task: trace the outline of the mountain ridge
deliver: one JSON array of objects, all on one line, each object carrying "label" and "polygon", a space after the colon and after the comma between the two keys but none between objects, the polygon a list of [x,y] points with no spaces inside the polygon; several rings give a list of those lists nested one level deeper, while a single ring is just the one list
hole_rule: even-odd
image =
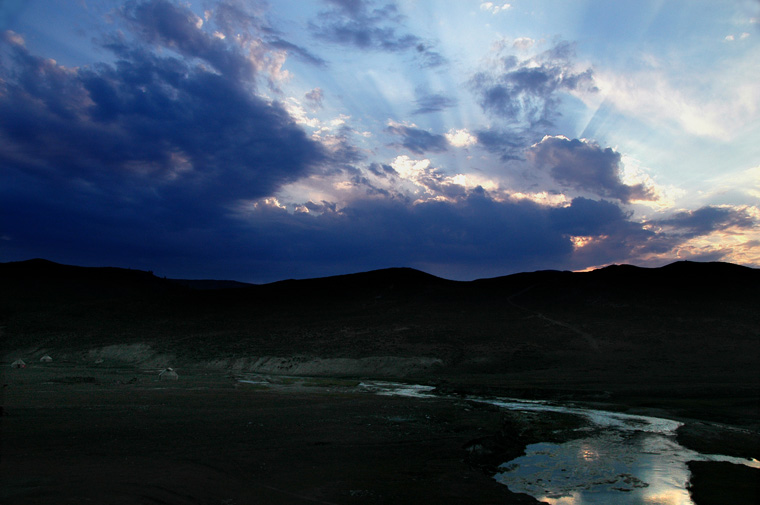
[{"label": "mountain ridge", "polygon": [[296,279],[286,279],[265,283],[253,283],[229,279],[189,279],[158,277],[151,271],[118,267],[91,267],[63,264],[40,258],[9,262],[0,262],[0,273],[7,279],[17,279],[21,276],[31,276],[36,279],[46,275],[54,279],[73,278],[78,274],[103,274],[108,280],[127,280],[131,275],[135,278],[165,280],[184,287],[202,290],[270,286],[280,287],[301,284],[311,284],[316,285],[331,282],[347,285],[355,284],[357,280],[367,279],[371,281],[392,279],[408,285],[413,280],[437,283],[452,283],[463,284],[472,283],[484,285],[531,275],[540,276],[573,274],[578,277],[583,275],[628,278],[638,275],[650,275],[655,272],[661,272],[671,279],[685,279],[697,273],[714,277],[727,274],[734,275],[742,274],[755,275],[749,272],[760,272],[759,269],[727,262],[704,262],[681,260],[658,267],[644,267],[628,264],[612,264],[588,271],[574,271],[549,269],[515,273],[499,276],[462,281],[446,279],[411,267],[392,267],[330,276]]},{"label": "mountain ridge", "polygon": [[43,262],[0,265],[0,319],[3,359],[50,354],[86,364],[99,355],[133,367],[153,365],[222,367],[239,372],[263,370],[267,373],[401,377],[411,374],[425,380],[561,387],[570,383],[593,389],[659,387],[719,390],[728,395],[758,391],[760,380],[755,371],[760,358],[760,270],[731,264],[687,262],[653,269],[626,265],[612,266],[590,272],[540,271],[472,281],[451,281],[411,269],[386,269],[340,276],[278,282],[230,289],[194,289],[143,271],[62,266]]}]

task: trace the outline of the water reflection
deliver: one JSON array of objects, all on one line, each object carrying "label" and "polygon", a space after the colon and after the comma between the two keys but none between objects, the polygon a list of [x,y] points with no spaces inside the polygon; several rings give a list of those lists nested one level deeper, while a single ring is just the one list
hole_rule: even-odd
[{"label": "water reflection", "polygon": [[593,461],[599,459],[599,453],[595,450],[589,446],[581,447],[580,455],[579,453],[580,458],[586,461]]},{"label": "water reflection", "polygon": [[[495,478],[513,491],[526,493],[553,505],[591,505],[615,503],[621,505],[694,505],[688,492],[689,473],[687,461],[724,461],[759,468],[759,461],[718,455],[703,455],[677,444],[675,433],[681,423],[666,419],[563,406],[540,401],[525,401],[514,399],[491,399],[469,397],[471,401],[487,403],[511,410],[539,412],[559,412],[582,416],[588,419],[592,427],[589,431],[579,433],[580,438],[561,444],[541,443],[529,445],[524,456],[503,464]],[[385,382],[362,383],[362,387],[377,393],[425,398],[436,396],[430,387]]]},{"label": "water reflection", "polygon": [[542,443],[529,445],[524,456],[503,464],[495,478],[513,491],[526,493],[553,505],[587,505],[602,504],[641,505],[650,504],[673,505],[694,505],[688,492],[690,473],[687,465],[688,461],[725,461],[755,467],[760,466],[757,461],[716,455],[703,455],[677,444],[674,432],[649,431],[646,427],[628,424],[626,428],[602,428],[592,436],[559,444]]},{"label": "water reflection", "polygon": [[625,433],[607,429],[591,437],[559,444],[541,443],[527,446],[526,455],[504,464],[496,478],[514,491],[526,493],[552,504],[561,505],[571,504],[578,505],[615,503],[620,504],[639,504],[660,503],[683,505],[691,504],[686,486],[689,474],[685,459],[681,452],[682,447],[665,435],[648,433]]}]

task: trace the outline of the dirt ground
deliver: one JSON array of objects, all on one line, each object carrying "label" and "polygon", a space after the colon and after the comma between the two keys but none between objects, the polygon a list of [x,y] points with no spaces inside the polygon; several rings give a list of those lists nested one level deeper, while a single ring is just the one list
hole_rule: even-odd
[{"label": "dirt ground", "polygon": [[390,503],[483,504],[536,503],[530,497],[514,495],[471,462],[465,447],[468,441],[500,431],[502,416],[497,410],[444,400],[425,400],[352,392],[338,382],[324,381],[308,386],[296,383],[267,386],[240,384],[222,374],[183,374],[177,382],[156,381],[156,374],[133,371],[38,366],[20,370],[4,369],[2,433],[1,502],[7,504],[158,503],[181,504],[369,504]]},{"label": "dirt ground", "polygon": [[[562,439],[561,431],[577,428],[577,418],[524,415],[462,400],[391,397],[358,391],[353,380],[272,378],[268,385],[243,383],[219,370],[179,370],[179,381],[159,381],[155,370],[58,364],[37,364],[20,370],[3,367],[0,467],[0,502],[10,504],[249,504],[384,504],[388,503],[481,504],[538,503],[529,496],[514,494],[491,478],[491,467],[520,455],[526,443]],[[711,422],[689,422],[678,440],[705,452],[725,454],[756,450],[757,435],[743,430],[720,430]],[[719,480],[709,478],[714,464],[696,465],[693,491],[697,504],[716,503],[697,499],[746,476],[748,470],[730,465]],[[728,504],[744,494],[733,496],[729,489],[721,494]]]}]

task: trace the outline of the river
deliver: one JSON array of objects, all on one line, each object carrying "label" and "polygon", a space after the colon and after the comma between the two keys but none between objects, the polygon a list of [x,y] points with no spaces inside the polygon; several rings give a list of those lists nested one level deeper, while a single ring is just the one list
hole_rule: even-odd
[{"label": "river", "polygon": [[[676,439],[676,431],[681,423],[668,419],[603,411],[562,405],[550,402],[500,398],[467,397],[470,401],[486,403],[510,410],[537,412],[556,412],[581,416],[589,421],[585,427],[577,430],[578,437],[565,443],[538,443],[527,446],[524,456],[503,463],[494,477],[497,481],[508,486],[511,491],[525,493],[553,505],[590,505],[614,503],[620,505],[693,505],[688,490],[690,475],[687,463],[691,461],[724,461],[760,469],[759,461],[720,455],[705,455],[681,446]],[[362,383],[360,387],[378,394],[425,398],[442,396],[434,394],[434,387],[375,381]]]}]

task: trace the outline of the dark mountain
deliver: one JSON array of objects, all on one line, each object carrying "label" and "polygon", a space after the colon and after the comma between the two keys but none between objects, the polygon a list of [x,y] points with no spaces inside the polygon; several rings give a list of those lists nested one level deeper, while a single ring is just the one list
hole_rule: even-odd
[{"label": "dark mountain", "polygon": [[253,284],[236,281],[226,280],[200,279],[169,279],[174,283],[188,288],[202,290],[234,289],[239,288],[251,287]]},{"label": "dark mountain", "polygon": [[760,381],[756,372],[760,349],[760,270],[724,263],[679,262],[658,269],[616,265],[585,273],[543,271],[468,282],[449,281],[412,269],[399,268],[332,277],[243,286],[225,281],[180,282],[159,278],[149,272],[111,268],[81,268],[34,260],[0,264],[0,299],[4,350],[28,349],[83,350],[115,344],[144,343],[159,352],[169,352],[188,363],[212,359],[258,356],[344,357],[357,358],[373,356],[430,357],[442,360],[436,376],[491,383],[528,381],[551,384],[582,384],[603,389],[614,383],[620,388],[662,383],[756,391]]},{"label": "dark mountain", "polygon": [[33,259],[26,261],[0,263],[0,274],[5,284],[3,292],[12,290],[16,294],[20,293],[62,295],[68,297],[84,298],[104,296],[108,297],[132,295],[142,293],[160,291],[174,291],[174,287],[163,279],[154,276],[152,272],[110,267],[84,267],[65,265],[42,259]]}]

